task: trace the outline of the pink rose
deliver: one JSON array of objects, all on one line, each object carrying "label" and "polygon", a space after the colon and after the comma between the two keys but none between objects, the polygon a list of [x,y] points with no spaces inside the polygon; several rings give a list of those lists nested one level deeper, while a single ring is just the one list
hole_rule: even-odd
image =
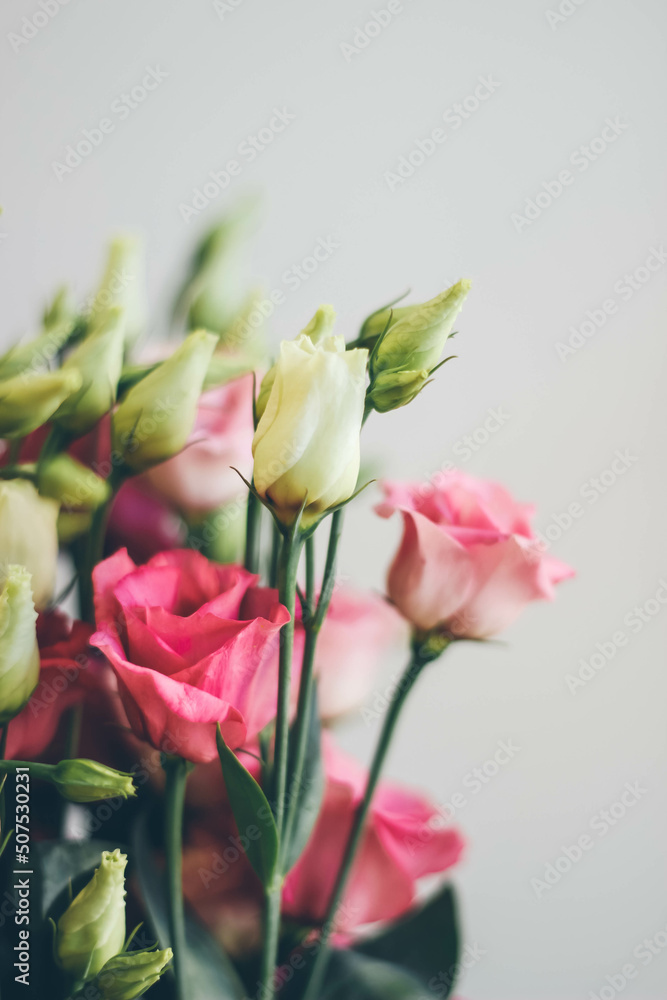
[{"label": "pink rose", "polygon": [[[442,873],[458,861],[464,846],[460,834],[453,828],[443,828],[440,815],[432,804],[413,791],[388,781],[380,781],[372,803],[363,839],[336,921],[337,933],[347,933],[364,924],[397,918],[415,904],[417,881],[426,875]],[[286,878],[283,896],[283,911],[288,917],[313,925],[319,925],[324,919],[356,810],[362,799],[367,773],[363,766],[337,748],[325,734],[323,749],[327,779],[323,806],[314,830],[303,854]]]},{"label": "pink rose", "polygon": [[437,484],[384,483],[385,499],[375,510],[384,518],[399,510],[403,518],[403,540],[388,573],[388,589],[391,600],[414,626],[427,631],[439,625],[460,637],[487,638],[511,624],[529,602],[538,599],[554,599],[554,585],[575,574],[570,567],[546,554],[531,529],[533,507],[515,501],[503,486],[456,471],[441,476]]},{"label": "pink rose", "polygon": [[205,393],[200,398],[197,417],[189,442],[179,454],[148,471],[143,478],[163,497],[184,513],[192,516],[209,512],[238,498],[244,491],[242,481],[232,467],[236,467],[249,479],[252,473],[253,403],[253,377],[248,375]]},{"label": "pink rose", "polygon": [[404,628],[404,621],[386,601],[371,593],[365,593],[347,588],[341,588],[334,591],[329,610],[319,635],[316,649],[315,666],[319,678],[318,689],[320,714],[325,719],[335,718],[353,710],[363,703],[369,694],[379,669],[381,656],[399,638]]},{"label": "pink rose", "polygon": [[274,592],[255,586],[258,578],[238,566],[214,564],[192,550],[176,550],[154,556],[145,566],[137,567],[123,549],[98,565],[93,572],[97,629],[90,642],[107,656],[117,678],[120,696],[134,734],[162,751],[177,753],[191,761],[204,762],[216,759],[215,724],[220,723],[224,739],[230,747],[237,748],[256,735],[275,716],[277,689],[275,658],[279,629],[290,619],[287,610],[275,600]]}]

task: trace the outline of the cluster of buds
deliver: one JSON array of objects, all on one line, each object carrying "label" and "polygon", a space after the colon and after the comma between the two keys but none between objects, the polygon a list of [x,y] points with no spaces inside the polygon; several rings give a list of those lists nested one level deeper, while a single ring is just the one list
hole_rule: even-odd
[{"label": "cluster of buds", "polygon": [[72,901],[57,923],[55,946],[56,958],[62,970],[69,975],[75,985],[74,995],[98,997],[102,1000],[133,1000],[147,991],[162,975],[172,958],[172,949],[146,949],[139,951],[126,951],[125,892],[125,870],[128,858],[118,850],[102,852],[101,862],[90,880]]},{"label": "cluster of buds", "polygon": [[282,341],[279,358],[263,378],[256,404],[257,425],[253,444],[254,466],[254,490],[282,528],[291,528],[298,519],[301,530],[308,531],[323,515],[349,501],[357,485],[360,462],[359,436],[363,421],[372,409],[383,413],[409,403],[423,388],[439,366],[443,349],[469,290],[471,282],[463,280],[429,302],[396,310],[382,309],[370,316],[362,327],[359,338],[350,346],[333,333],[335,314],[331,306],[323,305],[294,341]]}]

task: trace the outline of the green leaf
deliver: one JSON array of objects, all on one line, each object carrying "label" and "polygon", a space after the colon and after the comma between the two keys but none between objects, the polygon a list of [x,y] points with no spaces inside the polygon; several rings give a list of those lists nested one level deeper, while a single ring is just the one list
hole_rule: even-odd
[{"label": "green leaf", "polygon": [[[222,1000],[245,1000],[247,993],[230,959],[209,933],[186,908],[185,926],[186,938],[186,971],[188,986],[188,1000],[209,1000],[212,996]],[[163,878],[155,863],[147,828],[149,814],[145,810],[136,821],[132,839],[132,855],[148,920],[161,948],[170,946],[167,897]]]},{"label": "green leaf", "polygon": [[319,1000],[423,1000],[427,992],[425,985],[414,975],[394,964],[365,956],[353,951],[339,951],[333,951],[327,969],[326,979]]},{"label": "green leaf", "polygon": [[432,897],[423,907],[393,924],[381,934],[376,937],[366,940],[355,947],[356,952],[373,958],[395,962],[427,983],[434,978],[438,981],[438,997],[444,998],[450,995],[453,988],[460,952],[460,939],[455,898],[453,888],[446,886]]},{"label": "green leaf", "polygon": [[[305,762],[301,781],[296,793],[296,809],[295,820],[291,838],[286,853],[286,871],[290,870],[299,858],[309,839],[318,818],[324,795],[325,778],[321,754],[321,727],[318,709],[316,692],[314,692],[309,719]],[[291,788],[294,761],[290,760],[288,774],[287,789]],[[291,734],[291,746],[294,739]]]},{"label": "green leaf", "polygon": [[276,874],[278,857],[278,834],[272,811],[266,796],[259,785],[225,743],[218,723],[216,736],[219,756],[226,788],[238,830],[244,844],[244,850],[253,868],[265,887],[270,886]]}]

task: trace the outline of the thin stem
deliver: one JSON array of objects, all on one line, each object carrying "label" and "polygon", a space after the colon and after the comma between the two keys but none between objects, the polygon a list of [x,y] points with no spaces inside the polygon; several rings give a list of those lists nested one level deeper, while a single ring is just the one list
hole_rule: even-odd
[{"label": "thin stem", "polygon": [[163,764],[166,776],[165,800],[166,808],[166,827],[165,838],[169,933],[174,956],[173,966],[176,991],[176,1000],[186,1000],[188,993],[186,986],[185,951],[186,942],[185,937],[184,908],[182,882],[182,833],[184,802],[187,776],[190,766],[187,761],[179,757],[167,757]]},{"label": "thin stem", "polygon": [[314,535],[310,535],[307,539],[305,545],[306,581],[306,585],[305,594],[309,617],[311,616],[313,607],[315,587],[315,554]]},{"label": "thin stem", "polygon": [[304,1000],[314,1000],[319,994],[328,959],[328,941],[335,924],[337,915],[363,834],[366,820],[372,800],[400,712],[423,667],[438,655],[415,641],[411,658],[395,691],[385,717],[370,769],[363,798],[357,809],[321,932],[320,945],[304,995]]},{"label": "thin stem", "polygon": [[[282,852],[289,745],[289,714],[294,636],[297,572],[302,542],[298,534],[298,525],[294,531],[285,536],[281,550],[278,571],[279,601],[289,610],[290,620],[283,628],[280,634],[280,651],[274,758],[274,782],[273,791],[275,820]],[[265,933],[262,959],[260,997],[264,1000],[271,1000],[275,991],[275,970],[279,941],[282,872],[278,870],[274,884],[267,888],[265,914]]]},{"label": "thin stem", "polygon": [[0,737],[0,761],[4,761],[6,757],[7,739],[8,739],[9,721],[2,728],[2,733]]},{"label": "thin stem", "polygon": [[342,529],[343,513],[342,508],[332,515],[328,548],[321,590],[316,608],[314,608],[314,565],[310,569],[312,577],[309,589],[309,542],[313,542],[312,535],[306,543],[306,596],[309,612],[308,617],[304,619],[305,640],[295,725],[292,779],[289,791],[283,848],[283,854],[287,853],[295,824],[298,805],[298,791],[302,784],[308,744],[308,733],[312,701],[315,692],[314,669],[316,646],[320,629],[325,619],[334,589],[337,549]]},{"label": "thin stem", "polygon": [[64,759],[74,759],[77,757],[83,717],[83,704],[79,703],[71,708],[68,713],[64,755]]},{"label": "thin stem", "polygon": [[270,561],[269,570],[269,586],[276,588],[278,583],[278,571],[282,541],[282,536],[274,521],[272,524],[272,540]]},{"label": "thin stem", "polygon": [[262,504],[253,492],[249,490],[247,506],[246,535],[244,566],[249,572],[257,573],[259,569],[261,522]]}]

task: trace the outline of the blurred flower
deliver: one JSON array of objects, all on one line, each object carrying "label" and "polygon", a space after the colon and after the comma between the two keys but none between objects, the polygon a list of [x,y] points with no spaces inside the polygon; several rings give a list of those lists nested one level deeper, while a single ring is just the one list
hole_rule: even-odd
[{"label": "blurred flower", "polygon": [[126,482],[120,490],[112,505],[107,535],[107,545],[110,552],[125,546],[134,562],[144,562],[160,552],[182,547],[186,540],[187,530],[183,521],[156,493],[145,480],[140,481],[135,478]]},{"label": "blurred flower", "polygon": [[360,460],[360,433],[364,407],[367,352],[362,349],[346,351],[343,337],[327,336],[315,346],[309,336],[301,334],[295,341],[283,341],[271,393],[253,439],[254,483],[259,494],[270,502],[278,519],[286,525],[292,524],[304,502],[303,526],[308,527],[329,509],[349,499],[356,486]]},{"label": "blurred flower", "polygon": [[55,500],[69,511],[92,511],[109,499],[110,487],[106,480],[98,476],[91,470],[67,453],[63,453],[32,467],[38,474],[38,487],[41,496],[48,497]]},{"label": "blurred flower", "polygon": [[56,525],[59,506],[54,500],[40,496],[32,483],[23,479],[0,481],[0,565],[17,564],[25,566],[31,575],[34,602],[38,610],[44,608],[52,596],[55,585],[58,545]]},{"label": "blurred flower", "polygon": [[37,645],[35,624],[37,616],[32,598],[30,574],[23,566],[9,565],[0,578],[0,725],[4,725],[15,717],[27,702],[37,683],[39,672],[39,653]]},{"label": "blurred flower", "polygon": [[58,921],[55,948],[59,965],[77,981],[96,975],[108,961],[119,953],[123,947],[125,939],[125,869],[128,858],[117,849],[102,852],[100,865],[89,882],[74,899]]},{"label": "blurred flower", "polygon": [[20,438],[27,435],[48,421],[66,399],[81,388],[83,378],[76,369],[61,369],[56,371],[39,374],[20,373],[0,383],[0,438]]},{"label": "blurred flower", "polygon": [[122,235],[115,237],[110,243],[105,268],[101,282],[92,302],[89,321],[92,326],[105,322],[110,312],[117,308],[123,313],[124,335],[127,344],[133,344],[144,331],[146,324],[145,252],[142,240],[137,235]]},{"label": "blurred flower", "polygon": [[186,446],[181,452],[169,460],[154,467],[146,473],[146,479],[158,494],[166,499],[185,515],[192,516],[211,511],[239,497],[246,489],[232,466],[236,467],[247,477],[251,476],[252,462],[253,413],[252,408],[252,377],[246,376],[203,394],[199,401],[195,423]]},{"label": "blurred flower", "polygon": [[13,719],[8,735],[7,759],[40,759],[54,738],[63,712],[98,689],[97,673],[88,656],[88,640],[93,630],[85,623],[71,620],[59,610],[38,615],[36,626],[40,660],[40,670],[37,686],[22,712]]},{"label": "blurred flower", "polygon": [[112,450],[119,455],[126,466],[135,472],[141,472],[177,454],[186,444],[195,421],[200,394],[210,359],[217,342],[215,336],[202,330],[189,335],[173,354],[129,390],[112,417]]},{"label": "blurred flower", "polygon": [[459,637],[484,638],[494,635],[512,623],[530,601],[554,598],[554,585],[573,575],[572,569],[544,552],[531,529],[532,507],[514,500],[503,486],[456,471],[442,475],[437,484],[384,483],[385,500],[375,508],[381,516],[388,517],[397,509],[403,516],[403,535],[401,545],[389,571],[388,592],[393,603],[414,626],[423,631],[441,627]]},{"label": "blurred flower", "polygon": [[327,615],[321,629],[316,647],[315,668],[318,675],[318,703],[321,716],[325,719],[333,719],[357,709],[368,696],[377,677],[382,656],[397,640],[405,628],[403,620],[387,602],[375,595],[346,588],[336,588]]},{"label": "blurred flower", "polygon": [[115,404],[118,384],[122,367],[126,321],[120,309],[108,309],[88,334],[75,348],[63,364],[62,371],[74,370],[80,373],[82,381],[80,390],[70,395],[62,404],[54,415],[52,420],[69,431],[80,436],[91,430],[97,423]]},{"label": "blurred flower", "polygon": [[226,744],[234,749],[256,735],[275,715],[277,684],[273,656],[281,626],[289,620],[287,610],[276,602],[271,591],[255,587],[257,578],[240,567],[214,564],[192,550],[178,550],[153,557],[144,567],[136,567],[124,549],[98,565],[94,572],[97,631],[90,641],[108,657],[118,681],[120,695],[134,734],[159,749],[196,762],[216,759],[215,724],[220,723]]}]

